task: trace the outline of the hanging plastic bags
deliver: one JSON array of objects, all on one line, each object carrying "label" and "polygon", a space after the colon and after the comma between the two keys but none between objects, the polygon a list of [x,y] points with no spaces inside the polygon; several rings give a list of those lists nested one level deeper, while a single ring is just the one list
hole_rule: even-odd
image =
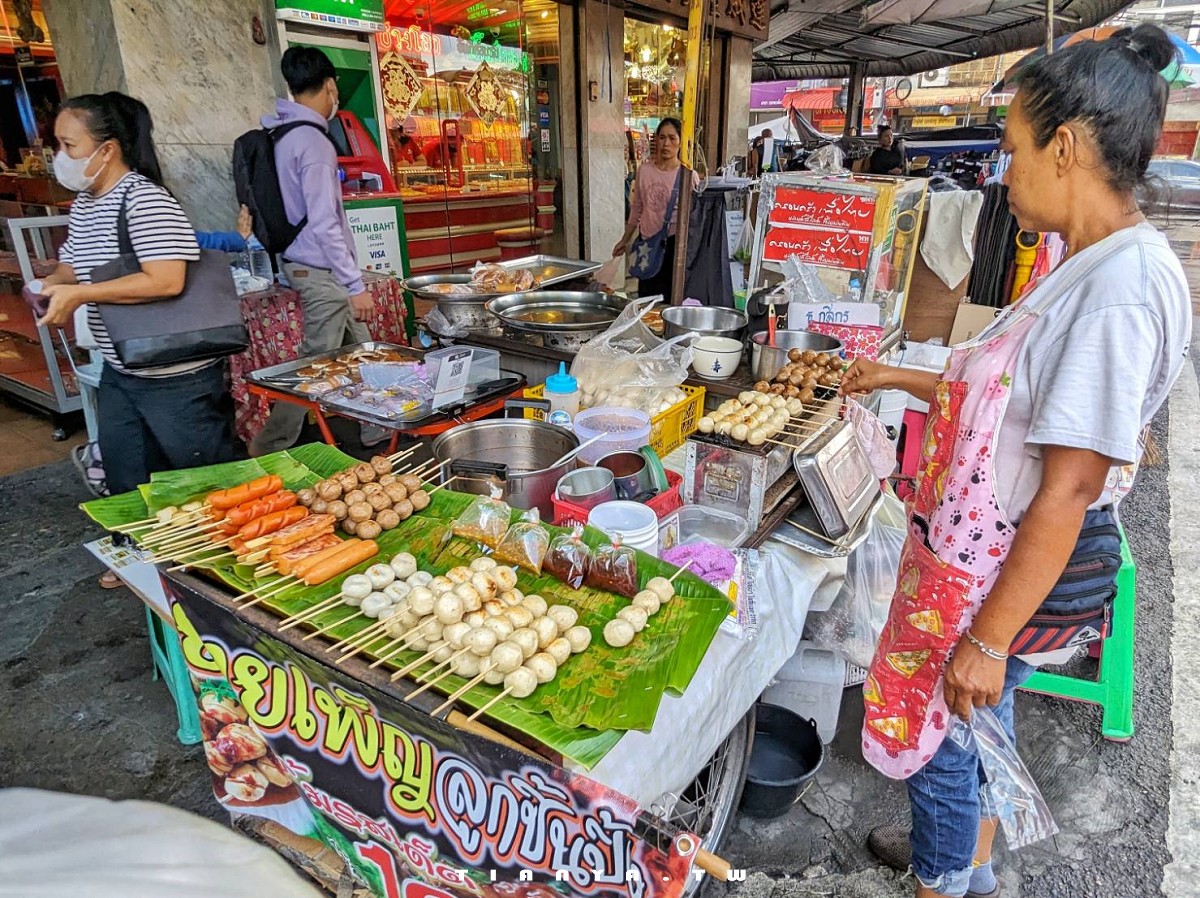
[{"label": "hanging plastic bags", "polygon": [[891,601],[895,592],[900,557],[905,538],[903,506],[895,499],[886,496],[873,521],[867,538],[849,557],[846,578],[842,588],[848,599],[849,627],[846,638],[838,648],[848,660],[861,667],[869,667],[879,638],[887,621]]},{"label": "hanging plastic bags", "polygon": [[968,724],[955,717],[948,737],[966,750],[975,749],[981,761],[987,781],[983,791],[986,816],[999,818],[1009,848],[1014,850],[1055,835],[1059,830],[1037,785],[993,711],[988,708],[975,708]]},{"label": "hanging plastic bags", "polygon": [[888,436],[885,425],[878,417],[853,398],[848,398],[844,406],[845,417],[852,425],[855,438],[869,462],[876,477],[882,479],[890,476],[896,467],[896,450]]}]

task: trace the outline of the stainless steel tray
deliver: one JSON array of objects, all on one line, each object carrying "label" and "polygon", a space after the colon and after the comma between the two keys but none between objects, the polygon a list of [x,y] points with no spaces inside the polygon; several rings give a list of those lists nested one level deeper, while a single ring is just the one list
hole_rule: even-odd
[{"label": "stainless steel tray", "polygon": [[486,302],[499,297],[513,294],[475,292],[467,294],[454,294],[439,292],[430,288],[436,285],[453,284],[469,284],[472,276],[468,274],[442,273],[416,276],[401,280],[401,288],[423,299],[439,303],[461,303],[481,305]]},{"label": "stainless steel tray", "polygon": [[821,524],[820,530],[836,540],[850,532],[865,515],[880,490],[880,485],[854,434],[852,425],[847,421],[837,421],[817,439],[793,455],[793,466],[804,488],[809,506],[813,507]]},{"label": "stainless steel tray", "polygon": [[867,512],[850,532],[837,540],[832,540],[820,535],[821,527],[813,508],[805,501],[786,519],[778,525],[770,537],[809,554],[824,558],[842,558],[847,556],[866,539],[876,512],[883,500],[883,492],[876,495]]},{"label": "stainless steel tray", "polygon": [[500,319],[505,326],[514,330],[540,334],[604,330],[625,308],[625,302],[607,294],[598,292],[556,291],[537,290],[512,294],[490,301],[487,310]]},{"label": "stainless steel tray", "polygon": [[316,399],[322,410],[352,419],[377,425],[388,429],[402,431],[416,429],[437,420],[452,419],[466,409],[478,403],[514,392],[526,384],[526,378],[517,372],[500,369],[498,379],[469,385],[462,401],[436,410],[424,405],[417,407],[406,413],[390,417],[376,413],[360,404],[343,404],[337,394],[329,394]]},{"label": "stainless steel tray", "polygon": [[319,362],[333,361],[356,351],[365,350],[386,349],[416,360],[421,360],[425,355],[424,351],[405,346],[383,342],[371,341],[358,344],[350,344],[331,351],[290,361],[251,372],[246,379],[253,383],[308,400],[316,400],[317,396],[297,388],[313,378],[309,376],[301,376],[298,372]]},{"label": "stainless steel tray", "polygon": [[589,274],[599,269],[603,263],[580,260],[574,260],[548,255],[534,255],[518,259],[499,263],[502,267],[512,270],[526,269],[531,271],[538,280],[538,287],[542,288]]}]

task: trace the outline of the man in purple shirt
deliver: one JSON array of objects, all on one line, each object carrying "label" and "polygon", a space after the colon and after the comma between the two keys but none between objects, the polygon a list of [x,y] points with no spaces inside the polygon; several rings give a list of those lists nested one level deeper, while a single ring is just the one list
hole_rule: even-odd
[{"label": "man in purple shirt", "polygon": [[[275,144],[275,157],[280,189],[289,222],[295,224],[308,217],[305,226],[282,255],[284,275],[303,300],[305,327],[301,353],[305,356],[333,350],[341,346],[371,340],[365,323],[372,314],[372,299],[365,289],[343,206],[336,150],[328,132],[328,122],[339,108],[335,68],[323,52],[313,47],[290,47],[283,55],[281,69],[294,100],[277,99],[275,115],[262,116],[262,127],[270,129],[302,120],[315,126],[289,129]],[[264,428],[251,445],[251,454],[256,456],[288,448],[299,439],[306,412],[297,405],[277,402]]]}]

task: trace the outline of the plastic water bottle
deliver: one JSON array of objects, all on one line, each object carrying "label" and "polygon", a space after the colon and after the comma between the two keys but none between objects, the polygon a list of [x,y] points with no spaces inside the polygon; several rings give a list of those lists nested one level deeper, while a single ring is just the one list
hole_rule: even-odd
[{"label": "plastic water bottle", "polygon": [[546,378],[542,397],[551,404],[547,419],[549,423],[570,428],[573,419],[578,412],[581,392],[577,380],[566,371],[565,362],[560,362],[559,371]]},{"label": "plastic water bottle", "polygon": [[269,254],[255,236],[251,235],[247,242],[247,251],[249,258],[249,271],[254,276],[272,280],[273,276],[271,261]]}]

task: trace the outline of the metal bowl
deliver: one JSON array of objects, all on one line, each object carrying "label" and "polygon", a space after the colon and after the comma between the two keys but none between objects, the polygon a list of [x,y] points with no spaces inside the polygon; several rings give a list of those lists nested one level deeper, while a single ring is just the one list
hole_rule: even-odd
[{"label": "metal bowl", "polygon": [[481,304],[504,294],[493,292],[478,292],[455,294],[441,292],[433,288],[442,285],[461,285],[470,284],[472,275],[468,274],[439,273],[411,277],[400,281],[401,288],[423,299],[439,303],[466,303]]},{"label": "metal bowl", "polygon": [[531,291],[509,295],[489,301],[486,305],[487,311],[499,319],[507,329],[521,335],[541,336],[544,346],[567,350],[577,349],[585,342],[608,328],[624,308],[624,301],[601,292],[559,291]]},{"label": "metal bowl", "polygon": [[741,340],[748,322],[746,314],[737,310],[722,307],[700,306],[673,306],[662,310],[662,317],[664,324],[664,336],[668,339],[684,334],[694,332],[706,336],[718,336]]},{"label": "metal bowl", "polygon": [[788,352],[793,349],[808,350],[840,355],[844,347],[842,343],[834,338],[805,331],[780,330],[776,332],[775,346],[767,346],[768,331],[760,331],[753,334],[751,339],[752,357],[752,376],[757,381],[771,381],[784,365],[788,363]]}]

